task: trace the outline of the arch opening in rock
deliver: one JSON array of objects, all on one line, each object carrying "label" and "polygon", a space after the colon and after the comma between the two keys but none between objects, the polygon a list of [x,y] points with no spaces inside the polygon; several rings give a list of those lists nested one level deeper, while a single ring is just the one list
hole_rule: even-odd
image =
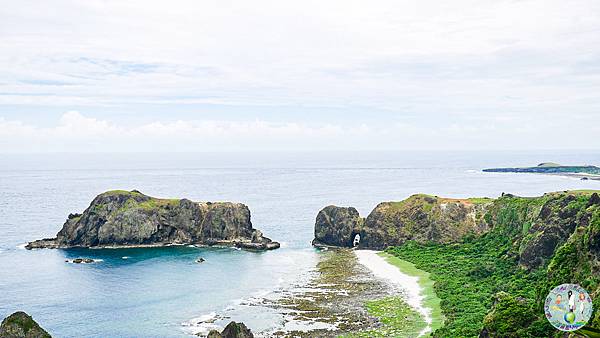
[{"label": "arch opening in rock", "polygon": [[350,247],[356,247],[360,244],[361,238],[361,236],[359,232],[352,232],[350,243]]}]

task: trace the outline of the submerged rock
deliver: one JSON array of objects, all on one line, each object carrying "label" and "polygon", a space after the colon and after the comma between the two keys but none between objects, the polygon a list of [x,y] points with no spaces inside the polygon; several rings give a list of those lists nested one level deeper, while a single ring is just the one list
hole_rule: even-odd
[{"label": "submerged rock", "polygon": [[27,244],[26,249],[42,248],[107,247],[158,246],[176,244],[224,245],[261,250],[277,249],[280,243],[274,242],[252,227],[249,208],[244,204],[227,202],[195,202],[185,199],[158,199],[143,194],[135,190],[130,192],[121,190],[108,192],[98,195],[82,214],[71,214],[55,238],[38,240]]},{"label": "submerged rock", "polygon": [[232,321],[227,325],[221,333],[216,330],[209,331],[208,338],[254,338],[254,336],[250,329],[248,329],[244,323],[239,323]]},{"label": "submerged rock", "polygon": [[12,314],[3,320],[0,326],[0,338],[51,338],[50,334],[38,325],[33,319],[33,318],[24,312],[19,311]]}]

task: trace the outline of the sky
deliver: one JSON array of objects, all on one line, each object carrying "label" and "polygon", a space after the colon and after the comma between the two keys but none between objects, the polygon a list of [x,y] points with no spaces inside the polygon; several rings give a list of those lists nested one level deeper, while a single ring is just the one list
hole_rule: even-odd
[{"label": "sky", "polygon": [[393,1],[313,0],[242,1],[220,0],[187,1],[55,0],[51,2],[0,0],[0,153],[41,152],[87,152],[355,150],[455,150],[600,149],[600,1],[516,0]]}]

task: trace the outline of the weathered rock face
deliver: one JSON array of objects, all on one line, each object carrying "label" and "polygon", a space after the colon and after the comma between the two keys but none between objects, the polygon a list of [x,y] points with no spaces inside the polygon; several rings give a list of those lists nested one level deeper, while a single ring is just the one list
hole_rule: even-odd
[{"label": "weathered rock face", "polygon": [[315,239],[313,244],[323,244],[346,247],[351,247],[355,235],[360,234],[359,248],[382,249],[388,246],[401,244],[408,240],[443,242],[449,242],[456,241],[470,234],[480,234],[488,230],[488,225],[483,218],[485,206],[492,202],[487,199],[448,199],[424,195],[414,195],[402,202],[384,202],[379,204],[369,215],[365,220],[361,219],[356,209],[331,206],[325,208],[318,214],[315,226]]},{"label": "weathered rock face", "polygon": [[462,199],[452,199],[423,195],[414,195],[401,202],[384,202],[379,204],[362,223],[355,209],[330,206],[322,210],[317,217],[314,244],[323,244],[346,247],[351,247],[354,234],[359,233],[361,241],[358,248],[383,249],[389,246],[401,245],[410,239],[421,243],[431,242],[444,243],[460,242],[467,235],[479,236],[498,226],[509,229],[507,235],[514,238],[515,250],[511,253],[523,268],[532,269],[548,263],[560,248],[572,238],[578,228],[586,228],[585,244],[572,243],[581,247],[596,262],[600,271],[600,223],[600,197],[597,192],[573,191],[567,192],[549,193],[539,197],[527,198],[506,194],[497,199],[480,198]]},{"label": "weathered rock face", "polygon": [[358,211],[352,207],[347,207],[327,206],[319,212],[316,218],[315,229],[315,238],[312,245],[327,245],[343,247],[352,247],[354,236],[360,232],[364,221],[359,215]]},{"label": "weathered rock face", "polygon": [[[563,193],[552,193],[545,195],[540,206],[531,219],[524,217],[523,224],[532,224],[521,240],[519,262],[523,266],[529,269],[536,268],[545,264],[552,258],[557,250],[571,238],[578,228],[587,228],[597,220],[599,202],[600,198],[597,193],[585,194]],[[596,255],[600,253],[593,245],[595,227],[591,227],[587,236],[590,243],[585,243],[588,247],[587,253]]]},{"label": "weathered rock face", "polygon": [[420,242],[435,242],[444,243],[457,241],[470,234],[477,235],[487,231],[489,227],[483,217],[486,207],[492,201],[485,199],[452,199],[423,195],[414,195],[403,201],[399,202],[382,202],[367,216],[361,235],[361,243],[359,247],[366,248],[382,249],[388,246],[401,244],[408,240],[414,240]]},{"label": "weathered rock face", "polygon": [[213,330],[209,333],[207,338],[254,338],[254,336],[250,329],[248,329],[244,323],[239,323],[232,321],[227,325],[221,333],[215,330]]},{"label": "weathered rock face", "polygon": [[206,202],[199,203],[184,199],[160,199],[151,197],[134,190],[130,192],[126,191],[110,191],[97,196],[82,214],[71,214],[54,239],[44,239],[29,243],[25,248],[113,247],[178,244],[234,245],[250,249],[274,249],[279,247],[279,243],[270,240],[252,227],[249,208],[241,203],[220,202],[216,203]]},{"label": "weathered rock face", "polygon": [[0,338],[51,338],[50,334],[43,329],[34,321],[32,317],[23,312],[15,312],[3,320],[0,326]]}]

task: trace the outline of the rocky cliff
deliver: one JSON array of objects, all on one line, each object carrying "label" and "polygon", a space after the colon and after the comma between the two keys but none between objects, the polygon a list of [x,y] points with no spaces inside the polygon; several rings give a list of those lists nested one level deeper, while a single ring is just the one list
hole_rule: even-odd
[{"label": "rocky cliff", "polygon": [[[359,247],[381,249],[388,247],[388,252],[413,263],[419,268],[431,273],[446,321],[443,327],[434,332],[433,337],[475,336],[479,334],[483,337],[559,337],[544,316],[544,300],[549,291],[563,283],[579,284],[589,292],[597,309],[600,305],[600,192],[583,190],[548,193],[538,197],[522,197],[506,194],[496,199],[474,199],[458,200],[418,195],[401,202],[382,203],[373,210],[359,230],[362,238]],[[600,326],[600,311],[594,311],[590,325],[594,327]],[[335,230],[346,225],[331,223]]]},{"label": "rocky cliff", "polygon": [[[519,263],[528,270],[546,264],[559,247],[573,235],[578,227],[585,227],[590,224],[595,208],[587,208],[600,205],[600,198],[597,192],[573,191],[567,192],[548,193],[540,197],[524,198],[507,194],[497,199],[482,198],[454,199],[425,195],[414,195],[400,202],[382,202],[363,220],[355,209],[329,206],[320,211],[316,219],[314,244],[320,244],[344,247],[352,247],[352,241],[356,233],[360,235],[359,249],[383,249],[387,247],[400,245],[409,240],[421,243],[450,243],[459,242],[468,236],[480,236],[499,224],[505,225],[509,220],[512,226],[517,226],[521,229],[514,234]],[[596,238],[595,233],[590,235],[592,239]]]},{"label": "rocky cliff", "polygon": [[33,320],[33,318],[24,312],[19,311],[12,314],[3,320],[0,326],[0,338],[51,338],[51,336]]},{"label": "rocky cliff", "polygon": [[136,191],[118,191],[106,192],[97,196],[82,214],[70,214],[56,238],[39,240],[29,243],[26,248],[115,247],[144,246],[154,246],[178,244],[227,245],[260,250],[278,248],[280,244],[262,236],[261,232],[253,228],[250,219],[250,212],[247,206],[241,203],[219,202],[195,202],[185,199],[161,199],[148,196]]},{"label": "rocky cliff", "polygon": [[358,211],[352,207],[339,207],[331,205],[326,207],[319,212],[317,216],[314,230],[315,234],[315,238],[312,245],[326,245],[344,247],[352,247],[352,243],[355,235],[360,232],[363,227],[364,219],[360,217]]},{"label": "rocky cliff", "polygon": [[316,219],[314,243],[336,246],[351,247],[355,235],[360,234],[359,248],[372,249],[382,249],[388,246],[401,244],[408,240],[443,242],[452,242],[470,234],[480,234],[488,230],[489,226],[483,218],[486,208],[492,203],[492,199],[451,199],[419,194],[414,195],[403,201],[397,202],[383,202],[376,206],[366,219],[361,219],[355,208],[344,208],[333,206],[329,206],[320,211]]},{"label": "rocky cliff", "polygon": [[232,321],[225,327],[223,331],[219,333],[217,330],[211,330],[209,333],[207,338],[254,338],[254,336],[250,329],[248,329],[244,323],[240,323]]}]

